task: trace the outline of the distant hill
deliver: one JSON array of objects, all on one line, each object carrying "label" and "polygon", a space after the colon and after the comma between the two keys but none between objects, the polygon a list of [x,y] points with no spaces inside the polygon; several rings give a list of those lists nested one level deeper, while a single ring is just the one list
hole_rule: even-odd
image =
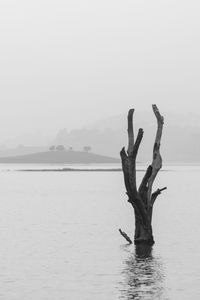
[{"label": "distant hill", "polygon": [[66,163],[70,164],[77,163],[81,164],[92,163],[117,163],[121,161],[119,160],[111,157],[99,155],[97,154],[79,151],[47,151],[45,152],[41,152],[19,156],[3,157],[0,158],[0,163]]},{"label": "distant hill", "polygon": [[[81,149],[82,145],[90,145],[94,152],[104,155],[119,158],[119,152],[123,146],[127,147],[127,115],[119,115],[103,119],[91,124],[84,128],[77,130],[73,130],[69,132],[65,130],[60,130],[56,138],[53,142],[55,144],[63,144],[66,148],[71,146],[76,149]],[[180,114],[163,111],[160,112],[164,115],[165,121],[161,143],[161,153],[163,158],[163,162],[176,163],[200,163],[200,119],[198,115],[192,114]],[[138,111],[136,110],[134,114],[134,125],[135,137],[140,127],[144,129],[144,135],[138,154],[138,161],[150,163],[152,159],[152,152],[157,126],[156,119],[151,110],[147,111]]]}]

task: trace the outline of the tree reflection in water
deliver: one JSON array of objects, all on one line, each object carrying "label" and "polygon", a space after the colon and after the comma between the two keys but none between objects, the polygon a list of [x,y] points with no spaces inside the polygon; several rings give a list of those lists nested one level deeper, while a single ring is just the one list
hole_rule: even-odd
[{"label": "tree reflection in water", "polygon": [[160,299],[165,300],[169,298],[165,295],[164,282],[164,272],[162,263],[160,258],[154,257],[152,253],[152,247],[148,246],[144,246],[138,245],[135,250],[135,254],[131,253],[130,257],[124,261],[125,266],[122,272],[124,279],[122,283],[121,294],[120,299],[124,299],[129,300],[133,299],[136,300],[148,300]]}]

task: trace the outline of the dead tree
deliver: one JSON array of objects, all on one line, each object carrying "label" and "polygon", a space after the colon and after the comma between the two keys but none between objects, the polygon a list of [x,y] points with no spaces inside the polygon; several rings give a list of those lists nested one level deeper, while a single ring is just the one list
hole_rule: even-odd
[{"label": "dead tree", "polygon": [[128,115],[128,148],[126,153],[124,146],[120,153],[122,164],[122,168],[124,176],[124,180],[126,189],[126,193],[128,197],[128,201],[132,206],[134,210],[135,216],[135,229],[134,244],[143,244],[154,245],[154,240],[152,230],[152,218],[153,206],[156,199],[161,192],[166,189],[166,187],[159,189],[152,193],[152,187],[157,174],[162,166],[162,159],[160,153],[160,143],[161,139],[164,120],[159,111],[156,105],[152,105],[153,111],[156,117],[157,121],[157,131],[153,149],[153,159],[151,165],[148,167],[140,185],[137,189],[136,180],[136,159],[138,151],[141,141],[143,137],[143,129],[139,129],[136,140],[134,142],[133,117],[134,109],[130,109]]}]

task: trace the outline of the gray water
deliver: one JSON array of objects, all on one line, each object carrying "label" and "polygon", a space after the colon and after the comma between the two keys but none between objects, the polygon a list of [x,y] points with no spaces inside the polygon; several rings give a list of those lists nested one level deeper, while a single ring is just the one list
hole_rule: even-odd
[{"label": "gray water", "polygon": [[[200,167],[169,167],[159,174],[155,187],[169,187],[156,200],[153,218],[154,237],[156,242],[150,256],[142,259],[136,255],[134,245],[128,246],[117,230],[121,227],[129,236],[133,237],[134,227],[134,218],[132,208],[127,202],[121,172],[21,172],[13,171],[16,167],[6,172],[7,167],[1,167],[0,174],[0,299],[7,300],[59,300],[64,299],[71,300],[162,299],[200,299],[200,197],[199,193]],[[139,172],[139,178],[144,174]]]}]

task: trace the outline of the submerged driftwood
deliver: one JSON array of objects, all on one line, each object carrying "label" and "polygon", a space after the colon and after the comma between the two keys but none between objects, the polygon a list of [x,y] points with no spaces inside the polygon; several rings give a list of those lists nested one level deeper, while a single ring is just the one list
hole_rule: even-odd
[{"label": "submerged driftwood", "polygon": [[[152,220],[153,206],[156,199],[161,192],[166,189],[166,187],[158,189],[154,192],[152,192],[153,183],[158,173],[162,166],[162,159],[160,153],[160,143],[163,129],[164,119],[161,115],[156,105],[152,105],[153,111],[157,120],[157,131],[153,149],[153,159],[151,165],[147,169],[140,185],[137,189],[136,180],[136,159],[138,151],[141,141],[143,137],[143,129],[140,128],[135,141],[134,137],[133,122],[133,117],[134,109],[130,109],[128,115],[128,146],[127,153],[124,147],[120,153],[122,164],[122,168],[124,176],[124,180],[126,189],[126,193],[128,196],[128,201],[132,206],[134,210],[135,218],[135,229],[134,244],[143,244],[154,245],[154,240],[152,230]],[[125,233],[122,235],[127,239]]]}]

